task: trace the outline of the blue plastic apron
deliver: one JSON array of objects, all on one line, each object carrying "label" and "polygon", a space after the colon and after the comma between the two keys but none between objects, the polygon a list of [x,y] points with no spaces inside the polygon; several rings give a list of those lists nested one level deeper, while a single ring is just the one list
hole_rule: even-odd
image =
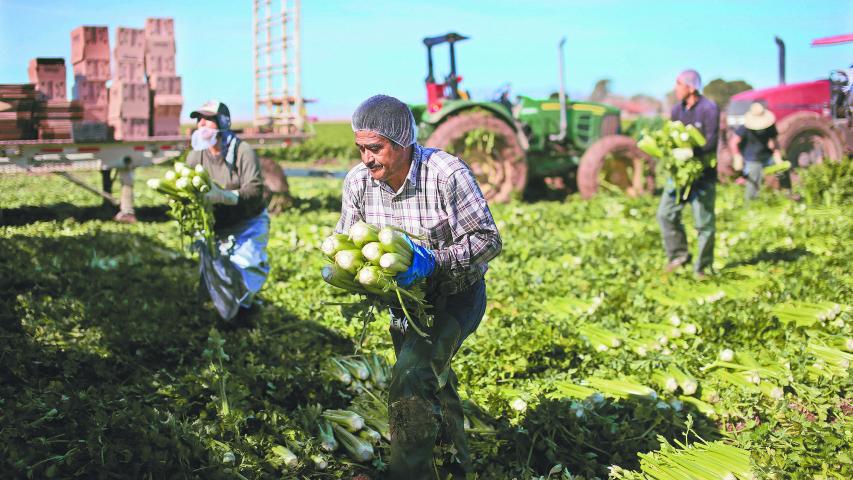
[{"label": "blue plastic apron", "polygon": [[223,319],[229,320],[235,316],[241,307],[250,308],[254,296],[263,287],[270,270],[266,248],[269,236],[270,219],[265,209],[261,214],[234,226],[217,232],[217,254],[212,256],[207,248],[199,248],[200,256],[200,275],[202,284],[208,291],[215,307]]}]

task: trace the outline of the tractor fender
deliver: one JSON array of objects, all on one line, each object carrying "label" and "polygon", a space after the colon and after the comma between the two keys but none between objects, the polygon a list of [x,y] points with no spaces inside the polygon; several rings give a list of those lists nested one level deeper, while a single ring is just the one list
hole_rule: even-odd
[{"label": "tractor fender", "polygon": [[427,122],[436,126],[445,121],[448,117],[457,115],[465,111],[480,109],[488,111],[503,120],[515,130],[516,126],[513,118],[502,105],[492,102],[451,101],[446,103],[442,109],[428,116]]}]

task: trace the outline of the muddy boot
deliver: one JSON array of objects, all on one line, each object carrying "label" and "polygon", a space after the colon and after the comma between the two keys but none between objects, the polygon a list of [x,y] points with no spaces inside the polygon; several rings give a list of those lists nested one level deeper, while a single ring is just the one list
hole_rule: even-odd
[{"label": "muddy boot", "polygon": [[389,407],[389,422],[391,438],[391,456],[389,478],[393,480],[426,480],[435,478],[435,467],[433,463],[433,451],[438,431],[438,426],[431,403],[415,396],[408,396],[392,402]]}]

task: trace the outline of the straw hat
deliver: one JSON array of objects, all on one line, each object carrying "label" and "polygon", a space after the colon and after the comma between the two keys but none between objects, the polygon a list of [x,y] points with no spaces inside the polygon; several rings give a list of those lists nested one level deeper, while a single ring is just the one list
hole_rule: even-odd
[{"label": "straw hat", "polygon": [[750,105],[749,109],[744,116],[744,125],[751,130],[761,130],[771,127],[775,122],[775,115],[764,107],[761,103],[755,102]]}]

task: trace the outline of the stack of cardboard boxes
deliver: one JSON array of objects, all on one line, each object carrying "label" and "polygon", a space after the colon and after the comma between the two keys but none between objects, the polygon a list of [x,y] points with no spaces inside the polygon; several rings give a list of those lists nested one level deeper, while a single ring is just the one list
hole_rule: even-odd
[{"label": "stack of cardboard boxes", "polygon": [[116,39],[113,57],[115,64],[115,74],[110,87],[108,118],[116,140],[135,139],[148,137],[150,116],[149,111],[150,96],[144,70],[145,45],[144,30],[120,27],[116,31]]},{"label": "stack of cardboard boxes", "polygon": [[0,140],[71,138],[75,141],[107,141],[111,129],[115,140],[132,140],[155,136],[179,136],[180,116],[183,103],[181,77],[176,75],[174,21],[170,18],[148,18],[143,29],[119,27],[116,31],[115,50],[111,53],[108,28],[104,26],[81,26],[71,31],[71,60],[74,78],[72,101],[67,100],[65,59],[59,58],[37,58],[30,61],[28,69],[30,84],[0,85]]},{"label": "stack of cardboard boxes", "polygon": [[35,88],[39,92],[48,100],[67,100],[66,77],[66,68],[64,58],[35,58],[30,61],[28,69],[29,82],[35,84]]},{"label": "stack of cardboard boxes", "polygon": [[149,83],[150,91],[150,135],[155,136],[179,135],[180,117],[183,102],[182,93],[181,78],[176,76],[175,63],[175,50],[174,21],[170,18],[148,18],[145,24],[145,68]]},{"label": "stack of cardboard boxes", "polygon": [[106,83],[110,78],[110,54],[108,28],[104,26],[81,26],[71,31],[71,58],[75,80],[73,94],[73,98],[81,102],[83,109],[83,119],[89,121],[106,122],[108,115],[108,95]]},{"label": "stack of cardboard boxes", "polygon": [[34,84],[38,95],[33,105],[32,116],[33,127],[37,130],[37,139],[64,139],[72,137],[72,123],[82,120],[82,108],[79,102],[67,100],[66,77],[66,66],[63,58],[35,58],[30,61],[28,71],[29,81]]}]

